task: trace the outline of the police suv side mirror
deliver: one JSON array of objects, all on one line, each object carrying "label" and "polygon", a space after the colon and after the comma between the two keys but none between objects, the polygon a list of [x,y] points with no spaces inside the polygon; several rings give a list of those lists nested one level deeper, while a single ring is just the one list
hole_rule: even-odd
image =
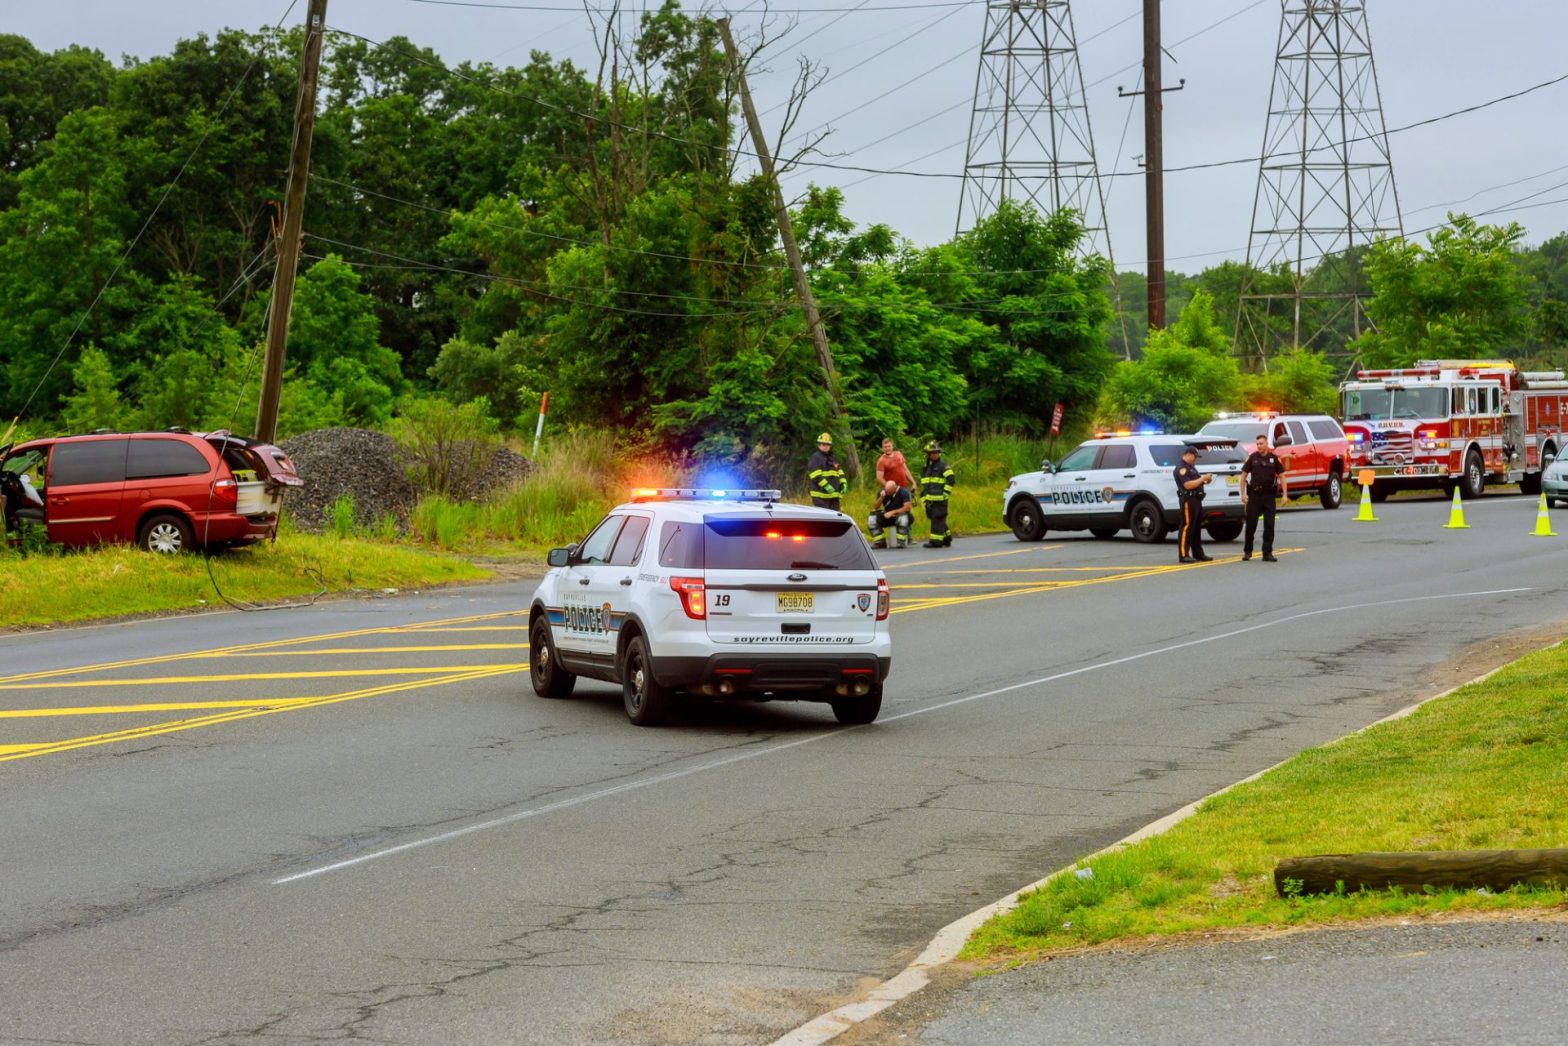
[{"label": "police suv side mirror", "polygon": [[570,546],[550,549],[547,556],[547,563],[551,568],[568,566],[577,546]]},{"label": "police suv side mirror", "polygon": [[1055,466],[1049,458],[1042,459],[1041,470],[1044,473],[1053,473],[1055,470]]}]

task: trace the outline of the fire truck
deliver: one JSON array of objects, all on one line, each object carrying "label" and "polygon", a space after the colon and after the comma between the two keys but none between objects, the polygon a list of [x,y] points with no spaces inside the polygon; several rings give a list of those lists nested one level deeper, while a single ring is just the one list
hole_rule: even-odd
[{"label": "fire truck", "polygon": [[1524,372],[1510,361],[1430,360],[1405,368],[1361,371],[1340,386],[1341,416],[1350,447],[1352,476],[1371,471],[1373,501],[1383,501],[1392,490],[1407,488],[1457,487],[1465,498],[1479,497],[1487,484],[1518,483],[1525,494],[1540,493],[1542,473],[1568,441],[1568,383],[1562,371]]}]

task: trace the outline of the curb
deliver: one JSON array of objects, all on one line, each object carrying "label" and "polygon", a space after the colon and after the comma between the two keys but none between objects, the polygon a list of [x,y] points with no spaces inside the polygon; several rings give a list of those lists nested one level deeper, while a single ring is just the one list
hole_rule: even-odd
[{"label": "curb", "polygon": [[[901,972],[868,992],[863,999],[839,1007],[800,1026],[774,1041],[773,1046],[820,1046],[923,989],[931,982],[929,971],[954,960],[971,934],[989,918],[1016,909],[1023,895],[1036,891],[1095,857],[1114,852],[1163,833],[1194,814],[1203,803],[1261,777],[1294,758],[1296,754],[1184,806],[1148,824],[1129,835],[941,928],[917,958]],[[1325,747],[1384,724],[1406,718],[1427,702],[1446,697],[1464,687],[1484,681],[1514,662],[1510,661],[1478,676],[1406,706],[1370,724],[1317,747]],[[1556,640],[1541,649],[1557,645],[1562,640]]]}]

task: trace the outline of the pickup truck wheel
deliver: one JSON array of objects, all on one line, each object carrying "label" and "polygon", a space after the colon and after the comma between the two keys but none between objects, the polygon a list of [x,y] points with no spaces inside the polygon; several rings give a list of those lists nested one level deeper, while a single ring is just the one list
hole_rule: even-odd
[{"label": "pickup truck wheel", "polygon": [[1234,541],[1242,532],[1243,524],[1239,522],[1216,522],[1208,525],[1206,529],[1210,537],[1217,542],[1227,542]]},{"label": "pickup truck wheel", "polygon": [[622,662],[623,702],[627,716],[633,724],[640,726],[660,725],[668,716],[673,702],[673,690],[658,683],[653,674],[645,640],[642,636],[636,636],[628,643]]},{"label": "pickup truck wheel", "polygon": [[1114,538],[1119,531],[1119,527],[1091,527],[1090,532],[1095,538],[1104,540]]},{"label": "pickup truck wheel", "polygon": [[1320,502],[1323,508],[1329,510],[1337,509],[1341,505],[1343,492],[1341,475],[1337,472],[1332,472],[1328,480],[1319,491]]},{"label": "pickup truck wheel", "polygon": [[530,680],[537,696],[554,699],[568,697],[573,692],[577,676],[563,669],[558,663],[547,619],[541,614],[530,627]]},{"label": "pickup truck wheel", "polygon": [[1046,530],[1043,514],[1039,505],[1034,498],[1026,495],[1018,499],[1014,504],[1009,514],[1009,523],[1016,538],[1021,541],[1038,541],[1043,538]]},{"label": "pickup truck wheel", "polygon": [[1459,488],[1463,499],[1468,500],[1479,498],[1483,495],[1485,480],[1484,466],[1480,454],[1473,449],[1466,455],[1464,471],[1460,481]]},{"label": "pickup truck wheel", "polygon": [[149,517],[142,525],[138,534],[138,546],[145,551],[170,555],[190,550],[193,544],[190,526],[183,518],[172,514],[159,514]]},{"label": "pickup truck wheel", "polygon": [[879,714],[883,696],[883,685],[878,683],[867,694],[857,697],[834,697],[830,703],[835,716],[840,723],[852,725],[861,725],[873,722]]},{"label": "pickup truck wheel", "polygon": [[1136,542],[1149,544],[1158,543],[1164,540],[1167,530],[1163,512],[1158,504],[1149,498],[1142,498],[1133,504],[1129,510],[1129,526]]}]

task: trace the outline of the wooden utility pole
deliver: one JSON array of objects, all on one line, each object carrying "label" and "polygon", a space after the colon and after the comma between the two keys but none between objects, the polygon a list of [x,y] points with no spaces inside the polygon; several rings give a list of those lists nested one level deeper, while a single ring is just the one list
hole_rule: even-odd
[{"label": "wooden utility pole", "polygon": [[271,442],[275,438],[289,324],[299,255],[303,208],[309,176],[311,143],[316,112],[318,74],[325,24],[327,0],[309,0],[305,29],[290,163],[277,250],[277,259],[270,305],[262,379],[255,435],[260,441]]},{"label": "wooden utility pole", "polygon": [[1144,46],[1143,67],[1144,89],[1147,250],[1147,324],[1150,331],[1165,327],[1163,158],[1160,0],[1144,0]]},{"label": "wooden utility pole", "polygon": [[763,174],[772,186],[779,229],[796,294],[805,315],[814,346],[832,398],[835,416],[848,436],[845,455],[848,474],[852,478],[858,475],[860,470],[857,450],[825,332],[803,265],[783,194],[749,90],[746,78],[727,18],[720,18],[717,22],[737,82],[744,115]]}]

